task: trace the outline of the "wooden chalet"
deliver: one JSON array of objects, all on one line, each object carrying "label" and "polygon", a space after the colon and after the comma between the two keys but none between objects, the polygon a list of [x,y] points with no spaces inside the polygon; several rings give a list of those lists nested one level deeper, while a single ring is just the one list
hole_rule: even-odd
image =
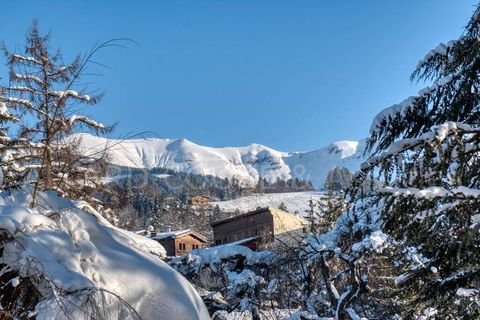
[{"label": "wooden chalet", "polygon": [[150,238],[157,241],[165,248],[168,256],[182,256],[196,249],[200,249],[205,247],[207,243],[207,239],[202,235],[194,231],[189,229],[183,230],[158,233],[154,236]]},{"label": "wooden chalet", "polygon": [[277,243],[282,243],[287,245],[296,241],[307,231],[308,222],[297,215],[294,215],[276,208],[268,207],[262,208],[226,219],[211,223],[213,229],[215,245],[220,245],[232,243],[245,245],[253,249],[262,248],[269,244]]}]

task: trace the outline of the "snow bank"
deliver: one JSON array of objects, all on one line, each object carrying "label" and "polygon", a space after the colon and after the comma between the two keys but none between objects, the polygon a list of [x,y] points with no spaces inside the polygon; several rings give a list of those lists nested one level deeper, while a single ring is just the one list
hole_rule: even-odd
[{"label": "snow bank", "polygon": [[113,227],[85,202],[76,202],[60,198],[54,192],[40,193],[38,206],[32,209],[29,208],[31,189],[15,190],[10,196],[5,192],[0,194],[0,233],[9,238],[3,243],[4,247],[3,256],[0,261],[17,271],[21,278],[30,278],[42,295],[42,299],[35,309],[37,319],[71,319],[96,318],[99,312],[107,314],[107,318],[134,319],[209,319],[208,313],[201,299],[188,282],[178,273],[157,257],[151,254],[164,255],[165,251],[158,243],[126,231]]}]

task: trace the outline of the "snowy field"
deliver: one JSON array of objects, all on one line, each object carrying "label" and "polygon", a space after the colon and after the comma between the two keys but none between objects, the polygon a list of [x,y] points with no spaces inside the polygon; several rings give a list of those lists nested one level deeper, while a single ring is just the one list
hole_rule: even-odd
[{"label": "snowy field", "polygon": [[233,200],[216,202],[212,202],[213,207],[218,204],[221,210],[227,212],[234,212],[237,208],[241,213],[253,210],[259,207],[265,207],[269,206],[278,208],[282,202],[286,205],[288,211],[292,213],[297,212],[303,215],[309,208],[309,201],[313,199],[315,201],[321,200],[324,196],[325,193],[321,192],[315,192],[299,192],[285,193],[263,194],[257,194],[250,196],[238,198]]}]

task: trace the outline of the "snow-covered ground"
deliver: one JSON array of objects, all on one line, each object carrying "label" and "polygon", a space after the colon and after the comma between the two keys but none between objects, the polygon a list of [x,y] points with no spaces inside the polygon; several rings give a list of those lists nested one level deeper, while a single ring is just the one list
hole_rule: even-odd
[{"label": "snow-covered ground", "polygon": [[[302,312],[297,310],[279,309],[274,309],[270,310],[262,310],[259,312],[261,320],[273,320],[271,319],[280,320],[300,320],[304,319],[321,320],[334,320],[334,318],[318,317],[314,317],[306,312]],[[234,311],[230,313],[223,311],[219,311],[214,314],[218,317],[222,317],[226,320],[253,320],[251,311]]]},{"label": "snow-covered ground", "polygon": [[258,144],[253,144],[242,147],[231,147],[217,148],[201,146],[184,139],[173,140],[169,139],[142,139],[122,140],[108,139],[85,134],[77,134],[81,139],[85,154],[98,154],[101,150],[108,149],[110,160],[113,164],[128,167],[149,169],[159,167],[176,171],[215,176],[222,178],[238,178],[243,184],[254,185],[261,176],[272,182],[278,179],[286,180],[292,178],[298,178],[304,180],[310,180],[317,189],[322,189],[329,171],[337,166],[346,168],[353,172],[358,170],[360,165],[363,161],[364,141],[341,141],[335,142],[326,147],[310,152],[283,152]]},{"label": "snow-covered ground", "polygon": [[115,228],[90,206],[84,202],[74,201],[58,197],[54,192],[43,192],[38,195],[39,204],[31,210],[31,189],[26,188],[10,193],[4,192],[0,194],[0,234],[3,240],[3,255],[0,262],[7,265],[0,273],[13,270],[21,277],[12,280],[15,287],[24,279],[30,279],[42,296],[33,313],[37,319],[92,319],[102,318],[115,319],[209,319],[208,312],[202,300],[186,279],[157,257],[165,254],[163,247],[156,242],[130,232]]},{"label": "snow-covered ground", "polygon": [[304,215],[305,211],[309,209],[309,201],[313,199],[315,201],[320,200],[324,197],[324,193],[320,192],[294,192],[290,193],[257,194],[251,196],[243,197],[232,200],[216,202],[212,202],[213,206],[218,205],[222,211],[229,212],[234,212],[237,208],[241,213],[253,210],[259,207],[265,207],[269,206],[274,207],[279,207],[282,202],[285,204],[289,212],[293,213],[297,211],[299,214]]}]

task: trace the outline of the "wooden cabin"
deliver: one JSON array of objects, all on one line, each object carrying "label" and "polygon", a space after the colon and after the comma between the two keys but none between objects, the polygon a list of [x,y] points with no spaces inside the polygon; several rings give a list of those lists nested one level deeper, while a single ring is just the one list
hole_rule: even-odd
[{"label": "wooden cabin", "polygon": [[210,200],[211,199],[207,196],[201,195],[200,196],[196,196],[191,198],[188,202],[188,204],[196,206],[203,206],[208,205],[208,204]]},{"label": "wooden cabin", "polygon": [[192,251],[192,250],[204,248],[206,246],[207,240],[204,236],[194,231],[189,229],[185,229],[185,230],[157,233],[154,237],[150,238],[157,241],[166,249],[167,256],[182,256]]},{"label": "wooden cabin", "polygon": [[242,244],[247,246],[254,250],[266,247],[268,244],[281,243],[288,245],[294,243],[306,233],[308,225],[307,221],[297,215],[294,215],[276,208],[266,207],[239,215],[223,220],[211,223],[213,229],[215,246],[230,243]]}]

